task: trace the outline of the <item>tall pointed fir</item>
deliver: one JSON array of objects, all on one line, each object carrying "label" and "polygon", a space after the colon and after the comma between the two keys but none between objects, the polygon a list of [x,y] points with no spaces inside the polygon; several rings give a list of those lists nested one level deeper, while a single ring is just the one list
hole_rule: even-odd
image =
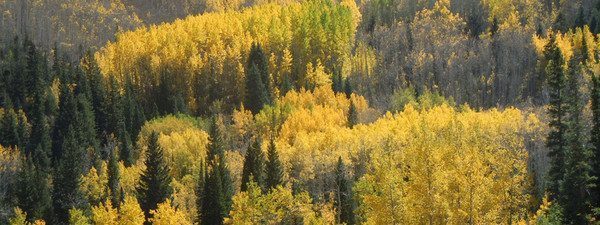
[{"label": "tall pointed fir", "polygon": [[253,44],[250,51],[246,67],[246,95],[244,103],[247,108],[254,114],[256,114],[262,109],[265,104],[270,104],[272,99],[271,92],[270,78],[268,68],[268,62],[265,54],[259,44]]},{"label": "tall pointed fir", "polygon": [[121,194],[120,175],[120,171],[118,163],[118,156],[116,152],[118,148],[112,142],[108,159],[108,188],[110,192],[110,199],[113,206],[119,207],[121,200]]},{"label": "tall pointed fir", "polygon": [[271,139],[269,145],[267,153],[267,161],[265,167],[265,187],[267,190],[275,188],[280,185],[283,185],[283,177],[284,169],[282,163],[279,158],[275,143],[273,139]]},{"label": "tall pointed fir", "polygon": [[548,112],[550,119],[549,126],[550,130],[548,135],[546,144],[549,149],[549,155],[551,162],[550,169],[548,174],[549,178],[549,185],[548,189],[552,198],[555,199],[560,195],[560,187],[564,178],[565,170],[565,160],[566,144],[565,135],[567,127],[565,119],[566,115],[566,96],[565,92],[566,86],[566,79],[563,68],[564,60],[561,50],[557,47],[555,36],[552,35],[549,42],[545,47],[544,53],[545,57],[548,62],[545,71],[548,82],[550,101],[548,107]]},{"label": "tall pointed fir", "polygon": [[346,95],[347,98],[350,98],[352,93],[353,93],[353,88],[349,78],[346,78],[345,80],[344,91]]},{"label": "tall pointed fir", "polygon": [[61,91],[59,105],[59,111],[56,119],[55,120],[53,134],[52,158],[55,162],[59,160],[62,156],[63,151],[62,144],[70,126],[73,125],[73,121],[76,117],[77,111],[77,104],[68,83],[63,83],[59,86],[61,86]]},{"label": "tall pointed fir", "polygon": [[46,221],[51,221],[52,216],[51,214],[52,210],[51,187],[50,189],[49,174],[43,170],[45,169],[38,167],[31,157],[24,156],[23,159],[23,166],[19,175],[17,186],[18,186],[17,195],[17,204],[23,211],[27,213],[28,219],[30,222],[38,219],[42,219]]},{"label": "tall pointed fir", "polygon": [[593,150],[593,157],[591,161],[592,166],[593,176],[596,177],[595,186],[592,191],[593,197],[592,202],[596,204],[592,205],[597,208],[600,207],[600,78],[596,75],[592,76],[591,99],[592,121],[591,136],[590,143]]},{"label": "tall pointed fir", "polygon": [[6,108],[1,121],[0,122],[1,128],[1,132],[0,145],[8,147],[18,147],[19,143],[21,143],[21,138],[19,132],[19,122],[17,114],[13,108]]},{"label": "tall pointed fir", "polygon": [[146,167],[145,171],[142,173],[137,190],[138,196],[138,200],[142,209],[144,212],[147,219],[151,218],[150,210],[156,210],[158,204],[163,202],[170,197],[173,191],[171,186],[172,178],[170,174],[170,170],[164,159],[162,147],[158,143],[159,134],[153,131],[149,137],[146,155],[144,163]]},{"label": "tall pointed fir", "polygon": [[564,209],[564,216],[566,224],[583,224],[587,223],[586,216],[591,212],[590,191],[593,185],[592,168],[590,164],[590,160],[592,156],[592,152],[588,147],[584,145],[583,134],[582,117],[583,106],[581,99],[579,80],[582,79],[581,70],[581,65],[579,62],[580,54],[573,56],[569,64],[568,86],[565,92],[568,101],[566,105],[567,115],[567,126],[565,138],[567,151],[565,156],[565,175],[561,187],[561,194],[558,198]]},{"label": "tall pointed fir", "polygon": [[196,184],[195,195],[196,193],[196,211],[197,215],[196,220],[197,218],[196,224],[202,224],[202,219],[204,199],[204,192],[205,184],[207,176],[206,163],[204,160],[201,160],[200,165],[197,183]]},{"label": "tall pointed fir", "polygon": [[226,216],[226,210],[224,195],[225,190],[223,190],[222,183],[221,171],[218,167],[218,164],[215,159],[211,164],[212,165],[209,169],[210,171],[205,181],[205,187],[203,188],[202,199],[202,211],[200,215],[201,225],[222,225]]},{"label": "tall pointed fir", "polygon": [[62,153],[59,159],[53,182],[53,207],[55,215],[54,219],[54,223],[61,224],[69,219],[69,209],[76,208],[83,206],[85,201],[79,190],[79,186],[80,178],[84,171],[84,165],[85,151],[84,147],[80,145],[77,131],[71,124],[68,128],[61,146]]},{"label": "tall pointed fir", "polygon": [[356,106],[354,103],[355,102],[351,100],[350,103],[350,105],[348,113],[348,126],[351,128],[358,124],[358,114]]},{"label": "tall pointed fir", "polygon": [[31,137],[28,144],[26,154],[31,154],[36,165],[44,169],[50,169],[50,159],[52,147],[52,143],[50,135],[50,128],[46,114],[47,102],[48,101],[46,96],[44,87],[36,87],[32,108],[30,111],[32,127],[31,130]]},{"label": "tall pointed fir", "polygon": [[347,177],[346,167],[341,157],[339,157],[335,172],[336,177],[335,202],[334,206],[336,210],[336,219],[338,223],[344,223],[349,225],[357,223],[356,222],[354,214],[355,205],[353,199],[353,195],[351,185]]},{"label": "tall pointed fir", "polygon": [[96,62],[92,53],[88,51],[85,56],[82,60],[82,69],[85,76],[88,80],[90,95],[90,102],[94,111],[95,119],[98,132],[104,140],[105,139],[104,135],[108,134],[107,133],[110,119],[107,111],[110,104],[108,103],[105,82],[104,84],[104,79]]},{"label": "tall pointed fir", "polygon": [[[208,164],[207,170],[211,170],[207,176],[206,181],[204,184],[204,193],[212,191],[206,189],[218,189],[220,197],[218,198],[222,203],[222,214],[227,216],[231,209],[233,193],[233,184],[230,173],[226,163],[224,151],[225,148],[220,123],[220,115],[214,115],[212,119],[210,130],[210,142],[208,148],[207,160]],[[209,198],[205,195],[203,195],[203,205],[212,204],[209,202],[216,199],[214,198]],[[215,177],[218,177],[219,183],[209,181],[216,179]],[[203,219],[204,221],[204,214]]]},{"label": "tall pointed fir", "polygon": [[264,169],[264,156],[261,149],[261,144],[259,138],[257,137],[247,150],[246,153],[243,165],[243,168],[241,184],[241,191],[246,191],[250,182],[255,182],[259,187],[263,187],[264,181],[263,177]]},{"label": "tall pointed fir", "polygon": [[76,126],[80,133],[79,138],[80,144],[85,148],[86,152],[89,157],[84,158],[86,164],[86,168],[90,168],[94,165],[99,165],[100,159],[100,146],[99,142],[97,138],[97,133],[95,119],[91,106],[86,95],[82,93],[77,96],[77,109],[78,111],[75,118]]}]

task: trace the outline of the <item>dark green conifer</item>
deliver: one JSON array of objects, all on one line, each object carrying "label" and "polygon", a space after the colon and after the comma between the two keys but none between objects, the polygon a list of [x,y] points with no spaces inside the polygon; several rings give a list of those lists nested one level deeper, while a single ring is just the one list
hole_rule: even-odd
[{"label": "dark green conifer", "polygon": [[242,174],[241,187],[241,191],[246,191],[250,182],[255,182],[258,186],[262,187],[264,182],[263,176],[264,170],[264,156],[262,152],[259,138],[257,138],[247,149],[244,161]]},{"label": "dark green conifer", "polygon": [[284,169],[282,163],[279,158],[275,143],[273,139],[271,139],[268,150],[267,155],[267,161],[265,167],[266,172],[265,181],[265,186],[267,190],[270,189],[275,188],[280,185],[283,185],[283,177]]}]

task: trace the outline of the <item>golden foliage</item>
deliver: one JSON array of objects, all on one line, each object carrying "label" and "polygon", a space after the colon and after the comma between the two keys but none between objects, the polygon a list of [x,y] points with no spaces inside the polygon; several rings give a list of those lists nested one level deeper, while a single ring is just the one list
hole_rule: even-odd
[{"label": "golden foliage", "polygon": [[152,210],[151,213],[154,217],[149,220],[155,225],[172,225],[176,224],[183,225],[192,225],[193,223],[187,218],[183,212],[175,208],[171,205],[171,201],[167,199],[165,202],[159,204],[156,210]]}]

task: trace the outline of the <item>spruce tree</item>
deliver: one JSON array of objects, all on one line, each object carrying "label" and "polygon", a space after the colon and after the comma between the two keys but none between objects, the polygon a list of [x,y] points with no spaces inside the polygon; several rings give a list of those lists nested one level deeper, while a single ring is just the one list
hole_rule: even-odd
[{"label": "spruce tree", "polygon": [[282,163],[279,158],[275,143],[273,139],[271,139],[268,149],[267,156],[267,161],[265,167],[266,172],[265,181],[265,186],[267,190],[271,189],[283,184],[283,177],[284,169]]},{"label": "spruce tree", "polygon": [[21,143],[19,131],[19,122],[18,117],[14,109],[8,107],[5,111],[1,121],[1,126],[2,132],[1,134],[0,145],[8,147],[17,147]]},{"label": "spruce tree", "polygon": [[255,182],[258,186],[262,187],[264,179],[263,180],[264,166],[264,157],[262,152],[259,138],[256,139],[249,147],[246,152],[243,167],[242,177],[241,184],[241,191],[246,191],[250,182]]},{"label": "spruce tree", "polygon": [[59,111],[56,119],[54,124],[53,139],[52,152],[52,158],[55,162],[59,160],[62,156],[63,151],[62,144],[70,126],[72,126],[77,113],[77,104],[68,83],[61,83],[61,90],[59,106]]},{"label": "spruce tree", "polygon": [[[207,161],[212,163],[208,166],[219,171],[219,177],[221,181],[220,187],[222,195],[221,198],[223,202],[223,214],[227,216],[231,209],[233,193],[234,188],[233,183],[230,172],[227,166],[225,158],[225,148],[223,140],[223,135],[220,126],[220,115],[213,115],[212,122],[209,134],[211,134],[209,138],[210,142],[208,149],[207,157]],[[206,188],[208,188],[209,184],[206,184]]]},{"label": "spruce tree", "polygon": [[560,195],[560,185],[564,178],[565,170],[565,157],[566,145],[565,134],[567,126],[565,121],[566,111],[566,96],[565,92],[566,84],[566,80],[563,68],[564,60],[562,53],[556,44],[555,36],[553,34],[545,48],[544,53],[548,63],[545,69],[548,82],[550,101],[548,107],[548,112],[550,119],[549,126],[550,130],[548,135],[546,144],[549,149],[549,155],[551,162],[549,173],[549,192],[553,200]]},{"label": "spruce tree", "polygon": [[358,124],[358,114],[354,101],[350,100],[350,105],[348,113],[348,126],[351,128]]},{"label": "spruce tree", "polygon": [[332,88],[335,93],[339,93],[344,92],[344,84],[343,79],[341,73],[337,72],[333,75],[332,84]]},{"label": "spruce tree", "polygon": [[206,163],[205,161],[201,161],[199,170],[198,179],[196,185],[195,193],[196,197],[196,211],[197,219],[196,224],[202,224],[202,219],[204,199],[203,197],[204,195],[204,190],[207,177],[206,170]]},{"label": "spruce tree", "polygon": [[357,223],[356,222],[354,214],[355,205],[353,200],[353,196],[352,192],[351,185],[347,178],[347,172],[345,166],[340,156],[337,164],[335,174],[336,172],[336,180],[335,201],[336,215],[338,223],[344,223],[349,225]]},{"label": "spruce tree", "polygon": [[246,76],[246,98],[245,105],[253,114],[257,114],[262,109],[265,104],[268,104],[267,92],[261,77],[259,71],[256,66],[257,65],[252,64],[247,71]]},{"label": "spruce tree", "polygon": [[142,209],[144,212],[147,219],[151,218],[150,211],[156,209],[158,204],[163,202],[171,196],[173,190],[171,186],[172,178],[170,174],[170,170],[163,157],[163,151],[158,142],[158,133],[152,132],[149,138],[145,161],[146,170],[142,173],[137,191],[138,195],[138,200]]},{"label": "spruce tree", "polygon": [[590,141],[591,147],[593,151],[592,166],[593,176],[596,177],[595,183],[595,187],[593,189],[593,202],[595,203],[594,207],[600,207],[600,142],[600,78],[596,75],[592,76],[591,99],[592,120],[591,137]]},{"label": "spruce tree", "polygon": [[49,175],[42,168],[38,167],[31,157],[23,157],[23,166],[18,179],[18,184],[17,197],[18,205],[23,211],[27,213],[28,219],[29,221],[33,221],[37,219],[43,219],[49,222],[51,218],[52,206],[51,192],[49,180]]},{"label": "spruce tree", "polygon": [[583,104],[581,102],[579,79],[581,79],[581,66],[576,58],[581,56],[576,54],[569,64],[568,87],[565,92],[567,95],[567,100],[566,109],[568,113],[566,118],[567,122],[567,126],[565,138],[567,151],[565,157],[565,175],[561,187],[560,196],[558,196],[559,202],[564,208],[564,216],[567,224],[584,224],[587,222],[586,217],[590,212],[590,189],[592,188],[594,179],[591,174],[592,168],[590,164],[590,160],[592,156],[591,150],[584,145],[582,119]]},{"label": "spruce tree", "polygon": [[201,225],[223,225],[223,220],[226,216],[226,210],[224,195],[225,197],[225,192],[222,186],[220,170],[218,167],[218,163],[215,159],[211,164],[210,172],[206,178],[205,185],[203,189],[202,200],[202,213],[200,214],[201,220]]},{"label": "spruce tree", "polygon": [[95,119],[91,106],[87,98],[84,94],[77,95],[77,113],[75,118],[76,126],[80,133],[79,138],[80,143],[87,151],[89,157],[84,158],[86,164],[86,169],[95,164],[97,165],[100,160],[99,148],[99,142],[97,138],[97,133]]},{"label": "spruce tree", "polygon": [[108,130],[109,122],[109,116],[107,111],[109,106],[104,79],[96,62],[92,53],[88,52],[82,60],[82,69],[88,81],[90,93],[90,97],[89,99],[93,109],[99,134],[106,134]]},{"label": "spruce tree", "polygon": [[344,88],[345,88],[344,91],[346,95],[347,98],[350,98],[352,93],[353,93],[353,88],[352,86],[349,78],[346,78]]},{"label": "spruce tree", "polygon": [[73,208],[77,208],[83,205],[85,200],[79,190],[79,181],[84,171],[83,161],[86,153],[84,147],[80,145],[78,137],[79,133],[72,125],[68,127],[61,146],[62,153],[55,173],[53,184],[53,207],[55,215],[54,222],[58,224],[68,221],[69,215],[68,211]]},{"label": "spruce tree", "polygon": [[31,133],[31,137],[29,142],[27,148],[26,154],[31,154],[34,162],[43,169],[47,169],[51,166],[50,162],[50,158],[52,149],[52,141],[50,135],[50,127],[48,123],[47,116],[45,115],[46,109],[46,103],[47,99],[43,93],[43,90],[39,90],[36,94],[31,112],[30,111],[31,117],[32,126]]},{"label": "spruce tree", "polygon": [[116,152],[117,150],[116,146],[113,145],[110,150],[108,161],[108,188],[110,191],[110,197],[112,205],[119,208],[121,196],[120,173],[118,162],[118,156]]}]

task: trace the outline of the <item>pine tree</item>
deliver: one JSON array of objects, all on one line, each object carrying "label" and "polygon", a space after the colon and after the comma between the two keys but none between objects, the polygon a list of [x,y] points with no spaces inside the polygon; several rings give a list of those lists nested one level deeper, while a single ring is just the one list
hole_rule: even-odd
[{"label": "pine tree", "polygon": [[267,161],[265,167],[266,171],[265,184],[266,190],[270,189],[275,188],[280,185],[283,185],[283,177],[284,169],[281,161],[280,161],[278,153],[273,139],[271,139],[268,150],[267,155]]},{"label": "pine tree", "polygon": [[353,127],[358,124],[358,114],[354,101],[350,100],[350,105],[348,113],[348,124],[350,128],[354,128]]},{"label": "pine tree", "polygon": [[19,123],[18,116],[13,108],[6,109],[4,114],[0,125],[2,130],[1,134],[0,145],[10,147],[17,147],[21,143],[19,131]]},{"label": "pine tree", "polygon": [[34,103],[30,113],[31,113],[32,117],[31,121],[32,121],[31,137],[29,142],[27,148],[26,154],[31,154],[36,165],[44,169],[50,168],[51,164],[50,158],[52,149],[52,141],[50,135],[50,127],[47,118],[45,114],[46,110],[46,102],[47,100],[43,93],[43,90],[40,90],[35,93]]},{"label": "pine tree", "polygon": [[590,192],[594,179],[591,175],[592,169],[590,162],[592,155],[591,150],[585,146],[582,133],[583,129],[581,118],[583,108],[580,91],[579,79],[581,79],[580,69],[580,65],[577,58],[581,56],[574,56],[569,64],[568,87],[565,92],[568,100],[566,106],[568,114],[566,118],[567,122],[567,126],[565,138],[567,151],[565,157],[565,174],[560,196],[558,196],[559,202],[564,208],[564,214],[567,224],[584,224],[587,222],[586,217],[590,212]]},{"label": "pine tree", "polygon": [[62,156],[63,151],[62,146],[65,136],[68,132],[68,128],[73,125],[73,121],[76,117],[77,111],[77,104],[68,83],[61,83],[61,90],[58,115],[55,121],[53,135],[53,139],[52,152],[52,158],[55,162],[59,160]]},{"label": "pine tree", "polygon": [[344,164],[341,157],[340,157],[337,164],[335,174],[336,172],[336,179],[335,202],[336,214],[338,223],[343,223],[351,225],[356,223],[354,215],[355,203],[354,205],[352,191],[350,183],[347,178],[347,172]]},{"label": "pine tree", "polygon": [[586,22],[583,10],[583,7],[580,6],[578,12],[577,17],[575,19],[575,28],[583,28],[585,26]]},{"label": "pine tree", "polygon": [[337,72],[333,75],[332,83],[332,87],[333,91],[337,94],[338,93],[344,92],[344,84],[343,79],[341,73]]},{"label": "pine tree", "polygon": [[133,154],[133,146],[128,132],[124,131],[121,131],[119,135],[119,143],[120,141],[119,150],[119,157],[121,161],[123,161],[124,165],[128,167],[132,165],[134,163]]},{"label": "pine tree", "polygon": [[220,115],[213,115],[212,122],[209,134],[211,134],[209,138],[210,142],[208,149],[207,157],[207,161],[212,163],[209,167],[219,170],[219,177],[221,181],[220,188],[221,188],[223,205],[223,214],[227,215],[231,209],[232,200],[234,187],[233,186],[233,182],[231,178],[231,174],[227,166],[225,158],[225,148],[223,140],[223,135],[220,126]]},{"label": "pine tree", "polygon": [[566,147],[565,133],[567,127],[565,119],[566,113],[565,105],[566,103],[566,96],[565,92],[566,84],[566,80],[563,68],[564,59],[560,50],[557,46],[554,35],[552,35],[549,43],[546,45],[544,53],[548,63],[546,67],[546,74],[548,82],[550,102],[548,108],[548,113],[550,117],[550,121],[549,125],[550,129],[547,139],[547,146],[549,149],[549,156],[551,160],[551,167],[549,173],[549,191],[553,199],[560,195],[560,185],[564,178],[565,170],[565,164],[564,166]]},{"label": "pine tree", "polygon": [[132,83],[131,78],[127,77],[126,79],[124,88],[125,90],[123,102],[124,104],[123,108],[125,124],[128,133],[130,137],[137,137],[145,121],[145,116],[143,110],[136,99],[134,87]]},{"label": "pine tree", "polygon": [[212,161],[212,167],[210,168],[210,172],[206,178],[205,185],[203,189],[202,198],[202,213],[200,214],[201,220],[201,225],[223,225],[223,220],[226,216],[226,209],[224,197],[225,193],[222,186],[220,170],[217,166],[218,163],[216,161]]},{"label": "pine tree", "polygon": [[249,182],[255,182],[259,187],[263,186],[264,161],[264,157],[262,152],[259,138],[258,137],[249,147],[246,152],[243,167],[242,177],[241,184],[241,191],[246,191],[248,186]]},{"label": "pine tree", "polygon": [[109,105],[107,97],[106,88],[103,77],[97,64],[92,53],[93,52],[88,52],[82,60],[82,69],[88,81],[90,93],[90,97],[89,99],[93,109],[99,134],[107,133],[109,129],[109,116],[107,111],[109,107]]},{"label": "pine tree", "polygon": [[29,222],[38,219],[43,219],[50,222],[52,209],[51,211],[52,203],[49,176],[42,168],[38,167],[31,157],[23,157],[23,167],[19,175],[17,196],[18,206],[27,213]]},{"label": "pine tree", "polygon": [[75,125],[80,132],[79,137],[80,144],[86,149],[89,157],[84,158],[86,164],[86,169],[91,167],[93,164],[97,164],[100,161],[99,142],[97,138],[97,133],[95,119],[91,106],[87,98],[84,94],[82,94],[77,96],[77,111],[75,119],[76,125]]},{"label": "pine tree", "polygon": [[207,177],[206,170],[206,162],[201,160],[200,165],[199,174],[198,178],[195,192],[196,196],[196,207],[197,219],[196,224],[202,224],[201,219],[202,221],[203,208],[204,200],[203,202],[204,190]]},{"label": "pine tree", "polygon": [[117,149],[114,145],[110,150],[108,161],[108,187],[110,191],[110,196],[111,202],[115,207],[119,207],[120,203],[121,196],[120,173],[118,162],[118,157],[116,151]]},{"label": "pine tree", "polygon": [[57,166],[53,183],[53,207],[55,215],[54,220],[55,223],[59,224],[64,221],[68,221],[69,217],[68,211],[73,208],[78,208],[83,205],[85,199],[79,191],[79,180],[83,173],[84,169],[83,161],[85,157],[85,151],[84,147],[80,145],[77,131],[71,124],[68,128],[61,146],[62,153]]},{"label": "pine tree", "polygon": [[595,204],[594,207],[600,207],[600,142],[600,77],[596,76],[592,76],[591,99],[592,121],[591,137],[590,142],[593,151],[592,166],[593,175],[596,179],[595,186],[592,193],[594,198],[592,199]]},{"label": "pine tree", "polygon": [[344,87],[345,88],[344,91],[346,95],[347,98],[350,98],[352,93],[353,93],[353,88],[352,86],[349,78],[346,78],[345,84]]},{"label": "pine tree", "polygon": [[252,64],[249,68],[246,74],[246,98],[245,105],[253,114],[257,114],[263,107],[268,101],[267,92],[263,82],[256,65]]},{"label": "pine tree", "polygon": [[156,209],[158,204],[163,202],[171,196],[173,190],[171,186],[172,178],[170,174],[170,170],[163,157],[163,151],[158,142],[159,133],[152,132],[149,138],[145,162],[146,170],[142,173],[137,191],[138,195],[138,200],[142,209],[145,213],[147,219],[151,218],[150,211]]}]

